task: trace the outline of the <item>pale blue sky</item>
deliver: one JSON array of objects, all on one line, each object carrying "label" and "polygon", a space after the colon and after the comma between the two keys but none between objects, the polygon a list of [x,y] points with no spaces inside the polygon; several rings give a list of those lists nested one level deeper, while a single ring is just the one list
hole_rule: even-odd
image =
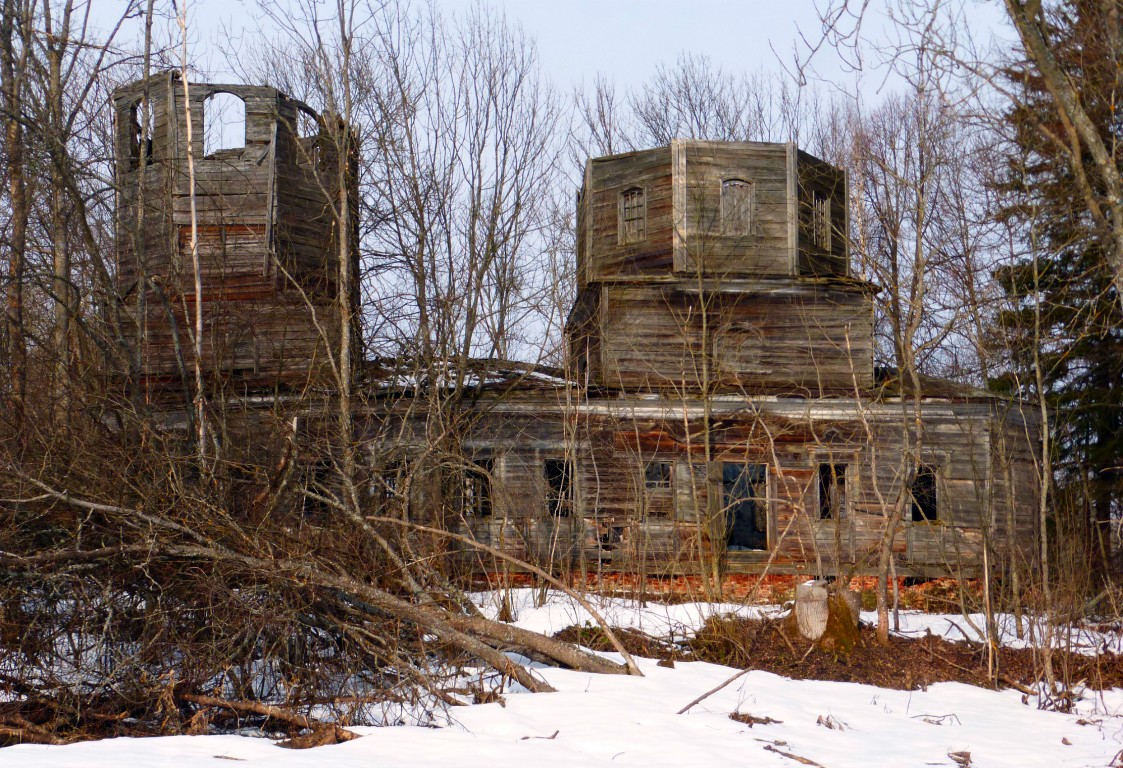
[{"label": "pale blue sky", "polygon": [[[660,63],[672,64],[682,51],[706,55],[731,72],[770,73],[782,78],[784,65],[790,66],[800,33],[810,39],[818,39],[821,29],[816,7],[826,5],[826,0],[551,0],[489,0],[536,39],[543,71],[563,91],[588,82],[601,70],[619,87],[635,87],[648,80]],[[258,11],[256,0],[187,0],[192,34],[191,54],[194,64],[215,79],[230,79],[220,48],[237,45],[239,36],[256,32]],[[866,98],[874,98],[887,79],[883,69],[858,75],[847,68],[835,52],[825,47],[815,57],[813,74],[850,92],[861,91]],[[973,31],[983,37],[1001,28],[1002,10],[997,0],[953,0],[948,5],[960,9]],[[863,26],[868,39],[889,38],[892,34],[885,8],[898,0],[872,1]],[[445,13],[463,12],[480,0],[432,0]],[[92,0],[97,18],[111,19],[122,0]]]}]

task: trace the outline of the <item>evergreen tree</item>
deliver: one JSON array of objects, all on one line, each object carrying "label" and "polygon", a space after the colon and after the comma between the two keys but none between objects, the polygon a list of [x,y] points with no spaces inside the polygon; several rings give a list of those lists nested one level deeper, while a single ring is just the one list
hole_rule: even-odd
[{"label": "evergreen tree", "polygon": [[[1074,500],[1098,536],[1092,542],[1101,556],[1110,554],[1110,525],[1123,516],[1123,314],[1108,255],[1113,247],[1112,236],[1095,209],[1097,199],[1107,204],[1109,192],[1098,176],[1081,174],[1082,163],[1072,163],[1072,154],[1086,151],[1058,110],[1039,70],[1024,64],[1006,69],[1007,85],[1021,96],[1005,114],[1011,131],[1003,189],[1010,201],[1002,214],[1022,232],[1029,256],[999,272],[998,278],[1015,308],[1001,316],[1006,337],[1021,339],[1015,351],[1015,368],[1023,369],[992,384],[1025,396],[1037,397],[1031,374],[1034,351],[1043,372],[1044,395],[1055,409],[1054,438],[1061,491]],[[1050,12],[1050,49],[1102,135],[1114,137],[1113,156],[1119,164],[1116,146],[1123,128],[1119,15],[1123,0],[1104,2],[1066,2]]]}]

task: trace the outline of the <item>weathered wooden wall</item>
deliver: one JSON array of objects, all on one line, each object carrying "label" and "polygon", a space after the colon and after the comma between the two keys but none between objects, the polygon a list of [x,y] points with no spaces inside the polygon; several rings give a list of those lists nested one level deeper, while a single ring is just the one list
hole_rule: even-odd
[{"label": "weathered wooden wall", "polygon": [[[701,276],[717,279],[774,275],[787,276],[795,274],[791,222],[793,214],[790,157],[791,145],[761,143],[681,141],[673,145],[677,171],[675,181],[681,231],[675,254],[675,271],[684,277]],[[722,182],[731,179],[744,180],[753,186],[750,232],[733,234],[723,230],[722,223]]]},{"label": "weathered wooden wall", "polygon": [[[846,173],[787,144],[710,142],[681,139],[664,148],[589,160],[578,202],[578,297],[567,326],[569,348],[582,379],[593,385],[635,391],[733,391],[808,396],[851,391],[873,385],[872,286],[848,278]],[[621,197],[629,189],[644,190],[648,226],[642,242],[622,243]],[[743,183],[748,189],[748,231],[731,233],[724,217],[723,183]],[[829,221],[813,224],[817,198]],[[830,233],[830,246],[812,236],[825,227]]]},{"label": "weathered wooden wall", "polygon": [[[586,166],[584,190],[580,199],[583,239],[578,266],[578,285],[582,288],[589,283],[620,278],[640,280],[668,276],[672,270],[672,247],[674,236],[672,170],[670,146],[659,149],[628,153],[592,160]],[[622,243],[619,230],[620,194],[631,188],[643,189],[646,209],[646,234],[642,241],[632,243]]]},{"label": "weathered wooden wall", "polygon": [[860,284],[779,279],[770,281],[716,281],[702,284],[702,292],[685,283],[661,286],[605,285],[597,295],[589,295],[581,309],[590,319],[584,322],[585,334],[574,333],[579,353],[588,352],[588,368],[600,383],[630,391],[668,390],[678,392],[720,391],[805,396],[865,388],[873,383],[872,307],[868,291]]},{"label": "weathered wooden wall", "polygon": [[[810,276],[844,276],[850,274],[849,269],[848,197],[846,172],[799,150],[796,158],[795,203],[797,207],[798,239],[796,262],[798,274]],[[816,196],[830,200],[830,217],[831,243],[829,249],[824,249],[814,241],[812,222],[814,214],[814,200]]]},{"label": "weathered wooden wall", "polygon": [[[340,249],[337,219],[340,166],[323,131],[317,126],[307,138],[297,135],[298,111],[310,113],[309,125],[319,126],[309,109],[272,88],[191,83],[189,110],[178,76],[168,73],[116,90],[118,181],[117,282],[131,319],[122,331],[139,364],[139,384],[157,397],[184,389],[183,372],[193,369],[191,336],[197,300],[192,255],[192,191],[187,159],[188,115],[191,121],[194,174],[195,238],[201,276],[205,376],[217,385],[244,389],[301,388],[323,375],[325,345],[339,343],[336,303],[340,252],[350,249],[352,262],[357,258],[353,233],[346,233],[347,247]],[[204,102],[215,93],[229,93],[241,99],[245,107],[245,144],[204,155]],[[148,101],[153,120],[151,153],[137,146],[138,113]]]},{"label": "weathered wooden wall", "polygon": [[[872,573],[888,517],[905,489],[905,519],[892,545],[901,575],[973,574],[979,572],[983,542],[989,542],[996,569],[1013,559],[1025,564],[1033,563],[1033,486],[1029,482],[1014,487],[994,474],[1005,461],[1021,475],[1034,426],[999,413],[992,401],[927,404],[918,455],[937,473],[938,518],[931,522],[912,522],[907,490],[914,464],[900,460],[917,445],[897,403],[822,401],[806,404],[761,400],[750,406],[721,402],[708,424],[697,401],[675,405],[645,401],[593,400],[574,406],[568,419],[560,398],[544,395],[519,397],[517,407],[483,411],[463,439],[463,455],[492,460],[492,514],[486,518],[459,515],[453,497],[443,499],[448,526],[517,557],[555,568],[666,574],[704,572],[715,564],[727,572]],[[767,465],[768,547],[759,551],[726,552],[722,463]],[[575,504],[567,517],[552,516],[547,504],[546,459],[572,460]],[[840,517],[821,520],[818,475],[820,463],[845,467],[846,500]],[[644,481],[648,462],[670,463],[670,484],[651,486]],[[995,431],[1005,435],[1005,446],[996,448]]]}]

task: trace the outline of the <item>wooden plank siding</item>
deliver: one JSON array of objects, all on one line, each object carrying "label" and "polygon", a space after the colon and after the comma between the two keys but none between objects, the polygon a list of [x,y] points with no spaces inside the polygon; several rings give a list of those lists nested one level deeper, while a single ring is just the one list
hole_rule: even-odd
[{"label": "wooden plank siding", "polygon": [[[804,152],[798,150],[795,173],[798,242],[796,262],[798,274],[809,276],[845,276],[849,274],[848,194],[846,172]],[[815,242],[813,222],[816,196],[829,201],[830,248],[825,248]]]},{"label": "wooden plank siding", "polygon": [[[793,274],[789,236],[786,145],[742,142],[691,142],[680,142],[684,159],[684,178],[674,180],[683,187],[685,233],[681,260],[675,264],[675,272],[684,277],[703,276],[713,279]],[[731,179],[743,180],[752,185],[751,223],[748,233],[731,233],[724,230],[722,215],[722,183]]]},{"label": "wooden plank siding", "polygon": [[[309,112],[311,126],[319,121],[305,106],[270,87],[191,83],[190,116],[193,136],[195,233],[202,285],[205,377],[221,386],[234,385],[241,391],[281,386],[300,389],[326,374],[327,346],[338,343],[337,303],[340,246],[335,212],[338,208],[339,165],[321,126],[307,138],[297,135],[298,112]],[[130,318],[122,334],[140,359],[140,383],[152,396],[173,395],[185,386],[182,372],[193,367],[189,329],[193,327],[196,299],[192,253],[192,191],[187,160],[187,119],[182,82],[175,73],[166,73],[116,90],[118,181],[117,283]],[[245,145],[204,155],[205,100],[217,93],[230,93],[244,101]],[[152,149],[138,148],[136,115],[148,102],[153,118]],[[351,258],[357,262],[355,234],[347,233]],[[352,222],[358,211],[352,198]]]},{"label": "wooden plank siding", "polygon": [[[587,163],[583,188],[578,197],[578,285],[623,279],[635,282],[663,278],[675,273],[678,277],[703,276],[715,278],[796,274],[790,221],[796,207],[788,202],[794,188],[789,182],[788,149],[785,145],[750,142],[711,142],[678,140],[669,147],[598,158]],[[751,225],[748,232],[729,233],[722,226],[722,183],[733,178],[752,184]],[[624,243],[620,231],[621,194],[632,188],[643,190],[646,210],[645,236],[640,242]],[[845,217],[844,202],[837,215]]]},{"label": "wooden plank siding", "polygon": [[[492,514],[485,518],[449,517],[451,527],[519,558],[554,568],[672,574],[704,572],[714,561],[726,572],[873,573],[887,519],[910,476],[911,465],[902,466],[901,457],[916,437],[904,427],[900,404],[858,401],[813,401],[801,406],[769,399],[720,402],[707,426],[698,400],[625,401],[595,398],[566,408],[560,395],[525,395],[481,411],[464,438],[464,455],[485,455],[493,459]],[[1029,484],[1014,488],[1002,483],[1002,504],[995,504],[995,454],[1018,465],[1034,427],[1031,421],[1010,422],[991,402],[932,403],[922,412],[921,461],[937,470],[938,518],[933,522],[912,522],[909,511],[892,547],[902,575],[939,575],[979,572],[984,541],[1000,562],[1013,559],[1032,563],[1034,497]],[[767,547],[761,551],[726,552],[721,465],[725,463],[767,465]],[[544,461],[568,457],[573,462],[574,504],[571,514],[560,518],[549,513]],[[825,463],[842,466],[846,481],[846,501],[838,518],[820,518],[819,465]],[[644,479],[649,461],[670,464],[669,484],[652,488]],[[996,450],[994,431],[1007,433],[1009,449]],[[420,422],[410,429],[391,428],[393,435],[424,434]]]},{"label": "wooden plank siding", "polygon": [[[566,323],[564,371],[524,366],[525,377],[496,386],[487,366],[516,367],[509,361],[473,361],[477,387],[456,404],[416,392],[421,384],[370,361],[353,397],[361,511],[461,533],[514,558],[562,572],[863,574],[874,572],[887,521],[902,508],[906,518],[890,544],[899,575],[976,574],[985,550],[1003,569],[1033,567],[1038,539],[1035,458],[1040,428],[1034,415],[989,395],[943,381],[921,400],[920,410],[874,370],[873,285],[849,277],[845,172],[785,144],[678,141],[669,146],[589,160],[577,204],[577,296]],[[146,393],[182,423],[193,389],[188,328],[201,301],[204,321],[203,367],[218,406],[287,424],[310,456],[339,428],[326,405],[334,396],[326,353],[339,345],[340,258],[350,258],[357,276],[356,158],[339,158],[319,115],[309,136],[296,130],[306,106],[269,87],[191,84],[197,246],[203,285],[199,296],[192,277],[190,195],[183,86],[174,72],[116,90],[117,197],[116,281],[129,318],[123,331]],[[513,567],[434,532],[387,525],[387,536],[441,562],[475,571]],[[245,101],[245,145],[203,156],[204,101],[222,91]],[[911,519],[917,459],[934,480],[934,519]],[[326,449],[299,470],[309,477],[334,466]],[[150,148],[135,119],[147,107],[153,114]],[[345,208],[352,218],[350,232],[336,225]],[[359,317],[356,280],[349,301]]]},{"label": "wooden plank siding", "polygon": [[[848,392],[873,385],[872,286],[848,277],[846,178],[844,172],[786,144],[677,140],[667,147],[590,160],[578,199],[578,298],[567,325],[569,347],[583,379],[595,386],[647,391],[736,391],[805,397]],[[641,242],[625,243],[622,229],[623,194],[642,189],[646,203],[646,233]],[[724,199],[726,183],[733,183],[740,197],[736,205]],[[828,249],[811,241],[825,226],[830,233]],[[827,217],[816,230],[812,220],[815,210]],[[730,231],[729,210],[736,212],[733,223],[746,231]]]},{"label": "wooden plank siding", "polygon": [[[587,186],[581,197],[582,219],[586,232],[588,259],[584,261],[585,270],[579,274],[579,285],[622,277],[634,280],[667,276],[672,272],[673,213],[672,194],[671,151],[668,146],[661,149],[622,154],[590,161],[586,172]],[[619,230],[622,193],[636,187],[643,191],[645,210],[645,236],[638,242],[624,243]]]},{"label": "wooden plank siding", "polygon": [[590,357],[600,355],[590,366],[604,385],[632,391],[696,391],[706,387],[719,391],[764,392],[802,396],[849,391],[870,386],[873,380],[872,306],[868,292],[859,284],[809,284],[803,281],[781,279],[770,281],[712,283],[700,292],[688,285],[644,286],[604,285],[596,307],[597,319],[582,337]]}]

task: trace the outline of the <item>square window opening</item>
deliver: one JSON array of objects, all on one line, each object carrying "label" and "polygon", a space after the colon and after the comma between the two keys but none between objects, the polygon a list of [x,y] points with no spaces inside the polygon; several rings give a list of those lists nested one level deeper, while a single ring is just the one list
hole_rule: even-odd
[{"label": "square window opening", "polygon": [[918,467],[911,486],[911,518],[913,522],[933,522],[938,520],[938,506],[937,475],[934,467],[923,464]]},{"label": "square window opening", "polygon": [[471,517],[490,517],[492,513],[492,477],[494,462],[492,458],[476,459],[469,468],[465,471],[463,493],[463,515]]},{"label": "square window opening", "polygon": [[547,488],[546,501],[549,514],[556,517],[567,517],[572,513],[573,507],[572,463],[564,459],[547,459],[544,463],[544,475],[547,482]]},{"label": "square window opening", "polygon": [[648,489],[667,489],[671,487],[672,481],[672,466],[670,462],[658,461],[647,462],[645,469],[645,487]]},{"label": "square window opening", "polygon": [[846,488],[846,465],[825,463],[819,465],[818,476],[819,502],[819,519],[824,520],[840,520],[845,516]]}]

